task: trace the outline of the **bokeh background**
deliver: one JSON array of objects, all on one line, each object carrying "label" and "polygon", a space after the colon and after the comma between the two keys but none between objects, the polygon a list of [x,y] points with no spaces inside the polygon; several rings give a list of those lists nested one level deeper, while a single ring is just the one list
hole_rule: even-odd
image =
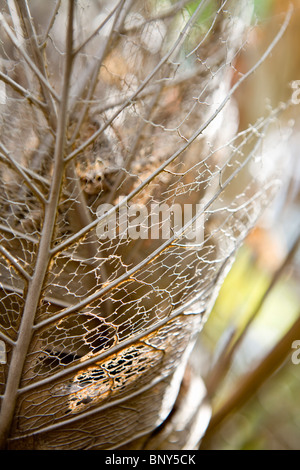
[{"label": "bokeh background", "polygon": [[[300,123],[299,106],[293,106],[284,112],[281,118],[283,133],[278,136],[278,129],[269,132],[265,140],[276,145],[265,157],[269,164],[262,166],[262,172],[284,160],[283,185],[279,193],[239,251],[234,264],[223,285],[210,317],[203,330],[200,343],[203,373],[213,405],[213,416],[206,435],[201,445],[201,449],[300,450],[300,365],[293,362],[293,342],[300,339],[299,319],[300,315],[300,266],[299,245],[295,241],[299,238],[300,226]],[[245,49],[235,65],[238,75],[248,70],[267,48],[278,31],[288,8],[292,4],[293,12],[289,26],[283,37],[270,56],[251,78],[244,83],[235,96],[239,112],[241,129],[253,125],[269,108],[289,99],[293,90],[291,84],[300,79],[300,1],[272,0],[256,0],[253,23]]]}]

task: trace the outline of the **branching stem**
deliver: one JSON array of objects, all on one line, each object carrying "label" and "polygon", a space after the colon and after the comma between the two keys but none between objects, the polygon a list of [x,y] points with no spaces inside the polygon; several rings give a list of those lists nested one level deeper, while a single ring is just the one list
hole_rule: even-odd
[{"label": "branching stem", "polygon": [[68,119],[68,101],[69,89],[72,66],[73,28],[74,0],[68,0],[68,26],[66,36],[66,45],[65,66],[63,78],[63,85],[58,117],[57,136],[54,157],[54,165],[53,176],[49,198],[46,205],[45,212],[45,218],[37,257],[35,273],[29,282],[26,300],[18,337],[12,356],[9,373],[7,379],[6,387],[2,403],[0,418],[0,448],[4,448],[10,429],[13,417],[17,399],[17,393],[20,381],[24,363],[30,343],[33,331],[33,326],[42,288],[51,256],[50,251],[57,210],[57,206],[60,193],[64,169],[64,155],[66,135],[66,130]]}]

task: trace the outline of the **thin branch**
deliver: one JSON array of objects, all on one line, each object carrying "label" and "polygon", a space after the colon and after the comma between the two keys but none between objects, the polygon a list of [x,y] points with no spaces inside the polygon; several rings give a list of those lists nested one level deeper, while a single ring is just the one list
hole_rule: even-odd
[{"label": "thin branch", "polygon": [[96,36],[107,23],[112,17],[119,8],[122,8],[122,4],[123,5],[125,0],[119,0],[119,2],[108,15],[102,23],[84,40],[82,44],[77,47],[74,51],[74,55],[77,55],[87,44],[89,42]]},{"label": "thin branch", "polygon": [[[60,298],[58,298],[54,296],[47,296],[49,295],[45,296],[43,300],[45,303],[49,303],[54,305],[60,308],[66,308],[71,306],[72,304],[69,302]],[[23,297],[24,295],[24,290],[13,285],[1,281],[0,286],[4,291],[8,291],[14,294],[18,294]]]},{"label": "thin branch", "polygon": [[8,336],[4,334],[4,333],[0,331],[0,339],[4,340],[6,342],[12,346],[15,346],[16,343]]},{"label": "thin branch", "polygon": [[[75,206],[74,210],[79,223],[81,227],[88,225],[92,220],[91,214],[87,206],[83,192],[75,170],[74,161],[72,161],[67,167],[66,174],[71,186],[72,197],[76,200],[77,204]],[[95,234],[90,241],[87,246],[88,255],[91,260],[91,265],[93,268],[100,268],[101,280],[102,284],[106,283],[108,278],[107,273],[105,268],[105,264],[98,265],[97,256],[101,253],[97,253],[97,249],[98,241]],[[105,307],[106,311],[105,313],[109,315],[112,311],[112,305],[111,301],[108,301]]]},{"label": "thin branch", "polygon": [[37,245],[39,240],[37,238],[19,231],[12,228],[11,227],[0,224],[0,231],[7,233],[13,236],[13,238],[17,238],[22,240],[22,239]]},{"label": "thin branch", "polygon": [[[82,98],[83,89],[84,90],[88,87],[86,95],[86,99],[84,101],[83,109],[82,109],[72,136],[69,143],[69,147],[72,147],[77,137],[81,127],[90,105],[90,100],[92,97],[96,86],[100,68],[106,54],[107,54],[108,48],[115,33],[115,28],[123,7],[125,0],[121,0],[118,4],[116,9],[116,13],[113,24],[111,28],[110,33],[106,39],[105,43],[102,48],[102,53],[101,51],[100,57],[95,59],[95,63],[92,63],[81,80],[80,87],[77,83],[77,89],[74,95],[74,97],[71,101],[70,108],[72,110],[78,102],[80,97]],[[76,50],[73,55],[76,56]]]},{"label": "thin branch", "polygon": [[19,9],[21,13],[20,17],[22,21],[27,23],[26,25],[27,35],[30,40],[31,40],[31,44],[35,50],[34,52],[35,52],[36,57],[37,57],[41,58],[40,51],[38,47],[38,43],[37,36],[33,20],[30,13],[29,6],[27,0],[18,0],[18,3],[14,0],[15,6]]},{"label": "thin branch", "polygon": [[[212,290],[219,281],[226,270],[228,264],[232,258],[236,250],[233,250],[224,260],[215,279],[209,283],[209,285],[204,287],[197,295],[183,303],[181,306],[173,310],[169,315],[164,318],[159,320],[152,325],[114,346],[110,349],[99,353],[90,358],[85,360],[85,367],[92,365],[101,360],[105,359],[113,354],[115,354],[124,349],[139,341],[143,341],[145,337],[154,332],[182,314],[186,315],[200,315],[203,317],[205,314],[205,310],[195,312],[193,309],[194,305],[197,305],[197,302],[202,299],[209,289]],[[82,369],[82,362],[71,366],[64,370],[58,372],[33,384],[30,384],[19,389],[19,394],[24,393],[36,387],[48,384],[58,379]],[[188,309],[192,309],[191,313]]]},{"label": "thin branch", "polygon": [[[176,87],[176,86],[194,79],[196,77],[200,77],[203,71],[201,67],[197,66],[191,70],[185,71],[176,76],[167,78],[167,77],[160,81],[161,82],[163,81],[164,88],[172,87]],[[97,106],[94,110],[95,114],[100,114],[116,107],[124,105],[127,100],[129,99],[127,95],[125,98],[113,99],[105,104]],[[161,83],[156,84],[151,84],[144,89],[139,95],[135,97],[134,101],[130,98],[132,103],[135,103],[143,99],[153,95],[160,89]]]},{"label": "thin branch", "polygon": [[[16,7],[19,11],[19,17],[21,21],[23,27],[24,35],[26,35],[30,50],[33,58],[34,64],[36,64],[41,74],[45,79],[48,85],[49,81],[46,73],[45,62],[41,50],[38,43],[37,36],[34,23],[33,22],[27,1],[28,0],[18,0],[18,3],[14,0]],[[45,86],[44,81],[40,81],[42,92],[46,101],[48,105],[48,114],[47,118],[52,128],[55,129],[56,125],[56,106],[51,93],[48,86]]]},{"label": "thin branch", "polygon": [[31,103],[38,106],[44,113],[46,108],[46,104],[45,103],[41,101],[26,89],[24,88],[12,79],[6,75],[4,73],[0,72],[0,79],[4,82],[9,85],[18,93]]},{"label": "thin branch", "polygon": [[61,4],[61,0],[57,0],[53,13],[49,21],[48,28],[47,26],[46,32],[42,41],[39,46],[41,49],[45,47],[46,45],[50,30],[51,30],[53,26],[58,12]]},{"label": "thin branch", "polygon": [[[97,218],[90,224],[72,236],[67,240],[56,246],[52,249],[52,254],[56,254],[80,238],[106,218],[108,218],[124,206],[145,187],[151,183],[166,167],[185,151],[188,146],[199,136],[208,125],[212,121],[208,120],[201,128],[199,132],[198,130],[185,145],[168,159],[156,170],[148,177],[134,190],[127,196],[121,199],[121,201],[105,214]],[[220,188],[206,205],[203,212],[215,201],[228,185],[236,176],[245,165],[252,159],[255,154],[259,144],[259,141],[239,168],[237,168]],[[268,120],[271,121],[275,114],[274,111]],[[174,240],[170,239],[170,243],[174,241],[176,237],[174,235]]]},{"label": "thin branch", "polygon": [[214,27],[214,26],[218,20],[220,12],[224,9],[224,7],[228,1],[229,0],[223,0],[223,2],[220,7],[216,13],[213,18],[213,20],[210,26],[206,32],[203,38],[202,37],[200,43],[197,44],[192,51],[189,52],[186,56],[186,58],[188,58],[196,52],[206,40],[209,36]]},{"label": "thin branch", "polygon": [[22,29],[20,23],[20,18],[17,12],[16,6],[14,0],[7,0],[7,4],[11,20],[12,20],[12,25],[17,39],[20,45],[24,42],[24,38],[22,33]]},{"label": "thin branch", "polygon": [[11,255],[8,250],[6,250],[0,243],[0,251],[6,260],[18,271],[20,275],[28,281],[32,278],[31,277],[19,263],[19,262],[15,257]]},{"label": "thin branch", "polygon": [[51,86],[49,82],[42,74],[38,68],[28,55],[19,42],[17,38],[12,32],[9,26],[2,13],[0,13],[0,23],[9,37],[11,41],[15,47],[20,53],[23,57],[29,66],[37,76],[39,80],[43,83],[51,95],[55,98],[58,103],[59,101],[59,97],[55,91]]},{"label": "thin branch", "polygon": [[[26,438],[28,436],[35,436],[43,433],[48,432],[59,429],[64,426],[75,423],[79,421],[88,419],[94,415],[109,408],[116,406],[121,406],[122,408],[122,403],[127,402],[127,400],[131,399],[150,389],[162,381],[166,380],[166,376],[158,375],[158,377],[154,378],[151,382],[146,384],[141,387],[138,387],[125,395],[124,397],[114,399],[114,400],[99,406],[95,408],[89,409],[77,415],[65,419],[55,423],[51,425],[45,426],[29,433],[28,435],[23,433],[22,438]],[[20,439],[20,435],[9,439],[9,441],[16,441]]]},{"label": "thin branch", "polygon": [[146,77],[138,88],[131,96],[113,115],[105,124],[88,139],[80,146],[66,157],[66,162],[68,162],[74,158],[81,153],[103,133],[120,114],[125,108],[129,106],[152,79],[158,72],[184,40],[188,32],[196,20],[201,10],[203,5],[206,0],[202,0],[198,6],[196,10],[192,16],[187,22],[176,40],[173,45],[160,61],[154,68],[150,74]]},{"label": "thin branch", "polygon": [[235,387],[233,392],[213,415],[208,428],[202,445],[208,440],[224,421],[230,417],[232,413],[247,403],[255,394],[260,388],[279,368],[283,364],[290,353],[291,349],[291,345],[295,339],[299,337],[300,333],[300,311],[297,319],[293,324],[288,331],[274,347],[267,356],[264,357],[255,369],[244,375],[239,384]]},{"label": "thin branch", "polygon": [[158,14],[146,19],[137,25],[126,27],[122,30],[121,29],[121,34],[127,34],[134,33],[143,28],[148,24],[159,20],[165,20],[173,17],[189,3],[190,3],[190,0],[183,0],[179,1],[171,7],[162,12],[163,13]]},{"label": "thin branch", "polygon": [[261,298],[258,304],[255,308],[242,331],[237,338],[232,337],[228,343],[220,353],[218,361],[215,367],[210,371],[206,380],[207,395],[212,396],[216,391],[225,377],[232,363],[232,360],[238,348],[245,337],[250,327],[260,311],[266,300],[281,277],[293,259],[300,245],[300,232],[283,261],[273,275],[268,287]]},{"label": "thin branch", "polygon": [[116,180],[112,189],[108,195],[106,202],[111,203],[114,199],[117,190],[125,178],[126,172],[130,169],[132,162],[136,155],[140,141],[142,137],[142,134],[147,124],[154,107],[157,103],[158,98],[161,92],[162,86],[160,86],[157,91],[147,109],[145,117],[143,119],[141,124],[137,130],[136,135],[126,157],[123,169],[124,173],[121,172],[117,175]]},{"label": "thin branch", "polygon": [[[58,320],[72,313],[81,309],[96,300],[102,297],[111,290],[132,278],[137,273],[154,260],[175,242],[194,224],[198,217],[201,217],[213,202],[219,197],[234,178],[239,170],[248,163],[253,157],[255,155],[260,144],[260,140],[259,139],[252,151],[238,169],[230,175],[226,181],[198,213],[175,234],[171,238],[167,240],[135,266],[108,284],[97,291],[71,307],[35,325],[34,329],[39,329],[47,324]],[[106,214],[109,216],[113,209]]]},{"label": "thin branch", "polygon": [[13,351],[0,413],[0,447],[4,449],[9,434],[16,404],[18,390],[20,382],[25,359],[31,342],[33,327],[37,310],[38,303],[40,299],[42,288],[50,260],[50,250],[56,217],[56,211],[62,183],[64,166],[63,159],[65,148],[66,134],[66,130],[68,122],[68,101],[72,64],[73,30],[74,8],[75,0],[68,0],[68,22],[66,34],[66,48],[64,70],[62,81],[62,94],[60,104],[58,119],[57,136],[54,155],[54,167],[49,199],[45,209],[45,217],[40,240],[34,275],[28,284],[28,288],[16,346]]},{"label": "thin branch", "polygon": [[[71,148],[76,139],[87,112],[90,104],[89,101],[93,94],[96,86],[100,66],[107,52],[115,31],[116,25],[119,19],[125,0],[121,0],[113,11],[109,18],[115,14],[114,21],[110,33],[106,39],[105,43],[102,48],[101,56],[96,61],[96,63],[91,65],[81,81],[81,84],[75,93],[70,105],[70,113],[74,112],[74,108],[78,102],[81,95],[88,85],[87,98],[79,115],[75,129],[68,144]],[[84,227],[92,221],[90,213],[83,195],[78,176],[76,173],[73,160],[67,166],[67,171],[71,176],[70,181],[72,193],[77,195],[76,199],[78,202],[75,207],[82,227]],[[101,275],[103,283],[108,279],[104,264],[100,268]],[[91,258],[95,259],[95,249],[93,243],[88,246],[91,253]],[[78,49],[73,52],[73,58],[78,54],[79,50]],[[109,309],[111,307],[110,302],[108,302]]]},{"label": "thin branch", "polygon": [[[285,32],[290,21],[293,9],[291,5],[283,23],[279,31],[265,52],[252,68],[240,78],[230,90],[224,99],[211,116],[207,119],[205,123],[200,126],[181,148],[170,157],[156,170],[148,177],[134,190],[117,205],[112,210],[107,213],[107,216],[116,211],[117,211],[126,204],[138,194],[156,178],[159,174],[163,172],[166,167],[184,153],[189,146],[199,137],[221,112],[236,91],[263,63],[269,56]],[[66,241],[55,247],[52,251],[53,254],[57,253],[77,240],[98,224],[104,217],[104,215],[95,220],[89,225],[72,236]],[[84,148],[88,145],[86,143],[75,151],[69,155],[66,161],[69,161],[81,151],[80,149]],[[119,112],[117,112],[111,120],[106,124],[102,130],[107,127]],[[283,109],[283,105],[282,104],[277,112]],[[126,108],[125,103],[121,108]],[[99,135],[100,131],[95,134]]]},{"label": "thin branch", "polygon": [[45,197],[29,178],[28,176],[19,164],[10,154],[10,153],[0,141],[0,148],[3,153],[4,157],[8,160],[8,162],[18,173],[24,180],[26,184],[29,188],[44,205],[45,203]]},{"label": "thin branch", "polygon": [[74,107],[78,104],[79,100],[82,100],[85,94],[90,97],[91,96],[96,85],[100,67],[107,52],[113,36],[114,36],[116,23],[122,11],[122,6],[126,0],[122,0],[122,3],[118,4],[119,9],[116,13],[113,25],[110,31],[103,44],[101,44],[101,49],[97,56],[93,59],[95,60],[89,62],[84,74],[82,74],[81,78],[76,83],[70,94],[71,97],[70,102],[70,108],[71,112],[74,112]]}]

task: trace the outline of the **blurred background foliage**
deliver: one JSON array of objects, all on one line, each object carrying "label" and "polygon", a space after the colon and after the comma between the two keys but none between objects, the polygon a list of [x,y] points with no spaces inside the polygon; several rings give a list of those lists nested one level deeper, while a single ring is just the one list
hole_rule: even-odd
[{"label": "blurred background foliage", "polygon": [[[282,126],[293,129],[285,140],[279,137],[277,151],[269,156],[271,163],[276,166],[276,158],[286,159],[286,172],[282,189],[257,226],[249,235],[244,245],[239,251],[234,264],[222,287],[211,314],[201,334],[202,369],[213,407],[212,419],[206,435],[201,445],[202,449],[300,450],[300,365],[292,363],[292,342],[300,339],[300,267],[299,244],[295,243],[299,236],[300,228],[300,125],[299,106],[293,106],[283,113]],[[253,124],[266,112],[269,105],[277,106],[280,101],[288,100],[291,95],[291,82],[300,79],[300,1],[272,0],[255,0],[253,23],[245,50],[234,64],[237,76],[248,70],[266,49],[278,30],[290,2],[293,6],[293,14],[288,30],[269,58],[259,69],[237,92],[235,98],[239,111],[241,129]],[[266,137],[272,141],[276,137],[272,133]]]}]

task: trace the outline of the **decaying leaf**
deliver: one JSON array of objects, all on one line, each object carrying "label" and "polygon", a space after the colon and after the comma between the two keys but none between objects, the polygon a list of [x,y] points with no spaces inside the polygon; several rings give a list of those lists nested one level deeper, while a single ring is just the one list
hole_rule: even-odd
[{"label": "decaying leaf", "polygon": [[[278,187],[276,176],[262,183],[248,167],[260,155],[262,139],[269,125],[274,125],[280,109],[273,110],[254,126],[240,132],[233,97],[235,89],[262,63],[286,29],[288,17],[267,52],[249,72],[236,78],[234,61],[246,43],[246,33],[252,14],[252,1],[151,1],[146,0],[37,2],[29,0],[1,1],[1,82],[0,123],[1,127],[0,160],[1,185],[0,226],[0,340],[1,446],[10,449],[114,449],[122,447],[172,448],[172,442],[184,448],[196,446],[209,417],[200,379],[188,360],[194,344],[237,249]],[[198,412],[188,413],[192,390],[197,395]],[[180,226],[168,225],[178,210]],[[150,434],[166,422],[159,434]],[[158,206],[162,216],[153,217]],[[188,432],[183,432],[182,415]]]}]

